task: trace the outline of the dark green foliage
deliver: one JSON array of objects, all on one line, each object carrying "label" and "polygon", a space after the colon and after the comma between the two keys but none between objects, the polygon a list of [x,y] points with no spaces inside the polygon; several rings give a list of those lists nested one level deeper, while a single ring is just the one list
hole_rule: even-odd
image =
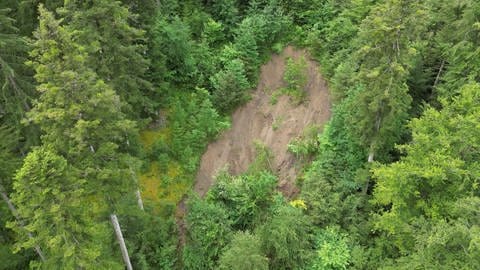
[{"label": "dark green foliage", "polygon": [[[12,9],[12,17],[16,19],[16,24],[19,29],[21,35],[27,37],[31,37],[34,31],[38,26],[39,21],[38,16],[39,16],[38,7],[41,4],[49,10],[54,11],[59,7],[63,6],[64,0],[5,0],[0,3],[0,8],[6,7]],[[2,7],[3,3],[7,4]]]},{"label": "dark green foliage", "polygon": [[233,224],[233,228],[239,230],[252,230],[259,224],[264,221],[269,213],[269,209],[273,202],[273,196],[275,193],[275,188],[277,181],[276,177],[267,172],[263,171],[255,174],[247,174],[240,176],[234,176],[228,175],[225,171],[216,176],[217,182],[213,188],[209,191],[208,199],[212,201],[217,202],[225,208]]},{"label": "dark green foliage", "polygon": [[[232,253],[247,244],[247,239],[251,239],[252,250],[245,251],[245,257],[252,257],[252,267],[267,267],[267,261],[260,247],[260,241],[257,236],[239,232],[246,230],[253,230],[270,221],[272,214],[272,209],[279,205],[286,205],[275,190],[276,177],[269,173],[266,169],[269,156],[267,151],[259,146],[257,150],[258,157],[247,173],[239,176],[234,176],[222,171],[217,177],[217,181],[203,200],[194,198],[191,202],[187,218],[187,225],[190,236],[184,251],[184,261],[186,269],[212,269],[212,265],[217,265],[221,268],[229,267],[239,259]],[[220,236],[219,246],[211,246],[213,241]],[[232,243],[230,233],[237,229],[237,234]],[[208,255],[203,255],[205,251],[200,252],[194,250],[207,250],[205,246],[210,246]],[[219,262],[219,256],[223,252],[222,258]],[[214,227],[216,221],[220,227]],[[246,267],[246,265],[238,265],[237,267]],[[201,256],[207,257],[200,261]],[[216,219],[223,218],[221,222]],[[194,264],[199,265],[194,268]]]},{"label": "dark green foliage", "polygon": [[347,225],[358,215],[357,208],[360,202],[355,195],[360,188],[360,186],[356,179],[357,172],[364,166],[363,157],[366,151],[360,146],[358,142],[349,130],[345,128],[348,103],[351,102],[349,97],[343,104],[336,106],[329,124],[325,126],[319,142],[318,155],[310,167],[305,174],[302,195],[306,202],[309,215],[313,217],[315,223],[324,225],[341,223]]},{"label": "dark green foliage", "polygon": [[[114,269],[122,268],[110,244],[113,241],[107,214],[119,209],[119,205],[133,195],[134,185],[133,172],[138,168],[138,161],[130,154],[135,152],[129,145],[129,137],[132,141],[136,133],[134,122],[127,120],[121,111],[122,105],[116,93],[95,74],[86,64],[87,56],[83,47],[73,41],[73,35],[55,19],[52,14],[40,7],[40,25],[35,34],[36,39],[32,53],[32,65],[36,71],[37,89],[41,94],[34,107],[28,114],[29,120],[39,125],[43,133],[42,146],[29,153],[22,167],[17,173],[14,185],[15,192],[12,196],[12,200],[18,207],[19,216],[25,224],[24,228],[19,221],[10,225],[21,236],[16,249],[38,246],[45,250],[47,260],[38,265],[46,269],[63,268],[91,268],[94,263],[97,267]],[[26,238],[27,232],[33,234],[32,238]]]},{"label": "dark green foliage", "polygon": [[459,93],[459,91],[464,84],[473,81],[480,82],[480,63],[477,61],[479,52],[476,45],[480,41],[479,28],[478,22],[480,17],[479,9],[480,5],[477,1],[468,0],[461,3],[457,3],[449,1],[442,2],[439,6],[441,16],[436,23],[446,25],[439,32],[437,36],[437,42],[443,50],[443,56],[442,60],[447,62],[446,72],[441,79],[442,84],[438,88],[440,96],[451,97]]},{"label": "dark green foliage", "polygon": [[[367,268],[409,269],[422,268],[434,269],[477,268],[473,248],[460,255],[455,253],[457,248],[471,246],[473,239],[470,235],[477,229],[464,223],[465,217],[461,218],[463,222],[451,221],[454,215],[450,213],[446,222],[432,222],[426,218],[398,217],[399,208],[416,215],[423,212],[438,219],[440,209],[446,211],[456,204],[452,200],[462,193],[471,194],[460,190],[421,184],[421,189],[408,196],[412,204],[384,202],[381,209],[373,210],[372,205],[363,198],[359,188],[368,177],[368,170],[362,169],[366,154],[365,148],[375,152],[377,158],[386,162],[399,157],[398,153],[389,151],[395,143],[410,139],[402,123],[413,115],[417,115],[425,108],[424,101],[439,105],[434,99],[438,91],[444,96],[451,97],[457,94],[465,82],[478,80],[474,60],[475,51],[470,47],[477,39],[475,22],[477,17],[474,1],[453,2],[449,1],[429,1],[421,3],[414,1],[348,1],[346,7],[322,10],[327,16],[313,27],[304,20],[305,32],[310,29],[308,43],[314,46],[314,52],[324,64],[326,74],[331,77],[332,86],[337,99],[347,97],[340,102],[341,113],[334,112],[332,123],[343,117],[344,122],[336,127],[328,126],[324,132],[319,151],[319,157],[305,177],[303,192],[309,211],[320,224],[340,224],[350,231],[363,247],[352,249],[353,267]],[[435,155],[422,154],[426,164],[434,164],[437,169],[442,164],[439,151],[449,147],[450,143],[435,145],[435,134],[444,128],[437,127],[424,134],[425,143],[420,148],[426,150],[435,147]],[[386,211],[381,220],[389,225],[382,225],[386,234],[377,232],[376,239],[367,233],[373,229],[367,220],[371,210],[378,212]],[[405,179],[419,178],[415,183],[422,183],[432,176],[424,166],[418,171],[430,176],[415,177],[410,175],[416,171],[409,167],[398,169],[408,175]],[[374,188],[379,197],[402,197],[406,191],[385,191],[381,185]],[[392,186],[404,188],[397,173],[389,178]],[[462,136],[467,139],[474,131],[462,126],[455,129],[465,130]],[[422,123],[424,127],[442,121],[430,119]],[[456,177],[446,174],[442,181],[455,182]],[[432,206],[437,196],[428,197],[429,192],[439,195],[438,206]],[[342,138],[348,138],[340,144],[332,143]],[[413,99],[414,108],[409,110],[409,102]],[[466,118],[454,120],[465,124]],[[473,173],[475,169],[468,168],[464,172]],[[330,130],[342,131],[333,136]],[[325,162],[336,156],[342,159],[334,158],[335,162]],[[453,167],[456,163],[451,160],[446,162]],[[472,147],[472,142],[468,140],[464,143]],[[413,164],[420,167],[422,162],[417,161]],[[327,145],[322,142],[330,137]],[[390,21],[397,16],[402,19]],[[409,224],[404,226],[400,220]],[[347,159],[354,162],[344,163]]]},{"label": "dark green foliage", "polygon": [[261,9],[256,9],[252,10],[250,15],[245,17],[239,24],[238,28],[236,29],[233,47],[236,52],[235,58],[240,58],[244,63],[246,70],[246,74],[250,82],[255,82],[257,77],[257,71],[262,60],[260,56],[272,47],[274,43],[284,40],[285,36],[291,25],[290,17],[284,16],[283,11],[278,5],[268,5]]},{"label": "dark green foliage", "polygon": [[216,204],[197,199],[193,199],[188,206],[189,211],[186,218],[188,233],[187,243],[184,248],[183,255],[183,263],[185,269],[200,269],[204,270],[211,269],[215,269],[217,265],[217,261],[221,254],[224,247],[229,243],[231,236],[231,222],[225,209]]},{"label": "dark green foliage", "polygon": [[240,17],[238,15],[238,9],[236,5],[239,0],[217,0],[208,5],[207,4],[207,9],[215,20],[221,22],[225,27],[225,32],[228,36],[232,34],[234,28]]},{"label": "dark green foliage", "polygon": [[240,232],[235,234],[229,246],[221,256],[218,269],[223,270],[268,270],[268,260],[263,254],[261,250],[261,243],[257,236],[253,235],[248,232]]},{"label": "dark green foliage", "polygon": [[152,47],[150,51],[152,62],[153,71],[152,76],[152,80],[156,81],[160,85],[165,82],[186,83],[191,81],[195,71],[195,60],[192,56],[193,45],[190,36],[190,28],[180,18],[176,17],[169,21],[161,14],[159,14],[151,31],[151,41]]},{"label": "dark green foliage", "polygon": [[[304,42],[310,47],[312,52],[318,57],[322,65],[322,74],[329,77],[336,75],[350,76],[353,74],[337,70],[343,65],[356,65],[347,60],[349,54],[355,50],[356,46],[353,41],[358,31],[360,23],[368,14],[375,1],[369,0],[363,0],[361,1],[319,1],[324,3],[322,8],[316,9],[310,9],[309,15],[310,19],[307,21],[307,25],[303,26],[305,28],[306,36],[305,41],[300,40],[299,42]],[[347,89],[346,85],[339,82],[338,87],[335,83],[333,89],[334,93]]]},{"label": "dark green foliage", "polygon": [[289,15],[293,17],[294,21],[297,25],[308,25],[317,23],[320,24],[324,24],[332,20],[342,9],[346,9],[351,2],[356,2],[358,1],[340,0],[292,0],[279,0],[278,2],[282,5]]},{"label": "dark green foliage", "polygon": [[[51,147],[58,153],[63,156],[82,173],[81,179],[90,179],[91,191],[102,193],[111,202],[117,202],[124,192],[132,191],[131,186],[133,182],[131,171],[135,169],[138,164],[131,154],[135,151],[130,145],[130,141],[134,142],[136,134],[135,122],[126,119],[125,115],[120,111],[123,105],[116,93],[87,66],[87,57],[82,46],[73,42],[71,34],[49,15],[45,15],[45,20],[40,22],[40,27],[36,34],[35,48],[32,52],[33,60],[31,64],[36,70],[36,78],[39,83],[38,90],[41,94],[33,109],[28,114],[29,120],[39,125],[43,133],[42,143]],[[99,188],[98,183],[103,183]],[[115,186],[114,191],[110,188]]]},{"label": "dark green foliage", "polygon": [[[15,171],[21,164],[21,159],[17,156],[22,144],[20,132],[25,131],[30,132],[30,137],[29,141],[35,141],[36,137],[33,129],[26,129],[20,126],[20,122],[25,113],[30,107],[30,100],[33,96],[33,86],[30,71],[24,64],[29,47],[26,40],[20,36],[11,15],[15,13],[11,8],[16,8],[16,4],[5,2],[0,3],[0,169],[0,190],[3,194],[0,202],[0,260],[1,262],[0,269],[16,269],[27,268],[29,260],[33,257],[30,250],[24,251],[14,254],[12,246],[15,240],[13,231],[3,226],[9,221],[13,220],[13,216],[4,199],[3,196],[9,196],[12,190],[12,180]],[[27,146],[31,143],[27,141]]]},{"label": "dark green foliage", "polygon": [[12,125],[18,125],[25,112],[30,108],[30,100],[33,95],[33,91],[31,73],[24,64],[29,48],[25,39],[18,35],[18,30],[14,25],[14,20],[9,17],[7,9],[0,9],[0,121]]},{"label": "dark green foliage", "polygon": [[424,25],[416,20],[425,15],[425,7],[415,1],[403,1],[399,3],[387,1],[373,9],[370,15],[361,24],[361,30],[358,35],[359,49],[357,56],[361,64],[359,68],[358,79],[360,86],[357,96],[358,102],[354,103],[357,113],[353,114],[351,123],[357,136],[361,138],[364,145],[370,148],[369,152],[374,153],[380,149],[389,150],[398,139],[401,134],[402,126],[407,118],[411,101],[406,83],[412,61],[418,52],[414,45],[423,29]]},{"label": "dark green foliage", "polygon": [[[24,219],[26,227],[22,227],[19,222],[11,223],[10,227],[16,231],[20,239],[16,245],[16,249],[25,248],[27,249],[39,245],[45,253],[47,261],[37,264],[44,269],[86,267],[91,266],[93,261],[98,260],[97,267],[103,267],[115,269],[119,269],[120,265],[112,258],[112,253],[106,244],[112,240],[108,238],[109,224],[105,222],[101,223],[95,222],[93,215],[86,215],[82,198],[85,194],[85,181],[81,181],[69,173],[70,169],[65,159],[57,155],[51,150],[43,148],[39,148],[29,153],[26,158],[23,166],[17,173],[14,184],[15,192],[12,197],[12,201],[18,206],[18,213],[21,219]],[[27,238],[27,231],[32,234],[34,238]]]},{"label": "dark green foliage", "polygon": [[1,260],[0,268],[1,270],[20,269],[28,269],[29,260],[35,260],[35,255],[32,250],[28,250],[21,252],[14,253],[12,247],[15,240],[15,235],[13,231],[9,229],[4,226],[7,222],[13,219],[11,213],[6,204],[2,201],[0,201],[0,262]]},{"label": "dark green foliage", "polygon": [[256,36],[257,33],[253,32],[256,28],[255,23],[260,23],[264,24],[267,23],[262,21],[256,22],[252,18],[247,17],[241,24],[233,45],[235,52],[235,57],[240,59],[244,64],[247,68],[246,70],[246,74],[249,80],[252,81],[256,80],[256,72],[255,72],[260,64],[259,57],[259,51],[260,49],[257,43]]},{"label": "dark green foliage", "polygon": [[87,53],[85,65],[92,69],[104,82],[114,89],[126,105],[123,109],[131,115],[142,116],[146,113],[152,113],[156,103],[146,97],[155,97],[151,83],[145,79],[145,73],[148,69],[149,63],[144,57],[146,48],[144,44],[145,31],[135,28],[130,24],[133,16],[126,7],[117,1],[101,0],[89,1],[67,1],[64,6],[58,11],[65,19],[67,29]]},{"label": "dark green foliage", "polygon": [[[175,265],[177,261],[177,230],[175,221],[173,217],[166,217],[153,215],[146,212],[135,211],[135,209],[129,209],[129,215],[122,216],[121,220],[122,230],[129,233],[127,235],[127,244],[131,257],[132,262],[134,269],[175,269]],[[137,207],[133,203],[130,208]]]},{"label": "dark green foliage", "polygon": [[240,59],[235,59],[226,63],[224,70],[220,71],[210,78],[212,84],[214,89],[213,91],[212,98],[213,102],[220,112],[226,113],[248,100],[249,95],[247,91],[250,85],[245,74],[245,68],[243,63]]},{"label": "dark green foliage", "polygon": [[[413,269],[417,268],[430,269],[439,269],[443,270],[452,269],[478,269],[480,266],[480,250],[478,247],[478,235],[480,232],[478,226],[468,224],[461,214],[462,219],[458,221],[452,221],[448,222],[443,220],[433,223],[424,221],[417,224],[415,239],[417,243],[411,255],[399,258],[395,263],[388,264],[381,269]],[[478,198],[474,198],[475,207],[479,207]],[[475,220],[476,224],[478,224],[478,220]]]},{"label": "dark green foliage", "polygon": [[[29,0],[0,2],[0,185],[18,209],[21,220],[16,220],[3,201],[0,205],[0,269],[123,269],[123,263],[106,214],[117,211],[134,269],[473,269],[480,269],[479,228],[479,111],[480,75],[479,54],[480,4],[475,0],[381,0],[254,0],[188,1]],[[140,165],[136,123],[128,119],[139,119],[141,129],[155,117],[161,135],[143,157],[160,165],[162,187],[192,184],[205,145],[229,125],[219,114],[227,114],[246,101],[256,84],[259,68],[273,50],[278,53],[289,43],[307,47],[311,55],[320,62],[322,75],[328,80],[334,105],[332,118],[320,135],[318,128],[292,142],[288,148],[305,163],[313,161],[300,177],[301,195],[289,203],[277,191],[270,151],[258,144],[258,157],[245,174],[234,176],[222,172],[205,199],[191,199],[186,214],[186,244],[176,242],[183,228],[176,229],[174,205],[164,206],[160,215],[146,203],[145,213],[138,210],[133,191],[137,188],[135,176]],[[285,77],[287,94],[300,94],[305,82],[301,66],[289,61]],[[32,249],[37,245],[45,252],[46,262],[42,263]],[[30,147],[36,144],[41,130],[41,147]],[[38,8],[40,2],[54,14]]]},{"label": "dark green foliage", "polygon": [[25,141],[21,141],[17,139],[17,147],[22,150],[29,147],[37,142],[38,137],[38,133],[35,127],[24,127],[19,124],[31,106],[31,101],[35,96],[32,74],[32,70],[27,67],[25,63],[30,48],[26,38],[21,37],[18,30],[15,26],[15,21],[10,17],[13,12],[9,9],[2,9],[0,8],[0,126],[5,125],[11,127],[13,132],[17,132],[17,135],[24,135]]},{"label": "dark green foliage", "polygon": [[[150,28],[155,17],[155,14],[160,5],[159,1],[153,0],[144,0],[140,1],[132,0],[122,0],[121,2],[129,9],[130,13],[135,15],[130,18],[130,23],[137,28],[146,30]],[[164,2],[169,2],[167,1],[161,1]]]},{"label": "dark green foliage", "polygon": [[223,24],[212,19],[210,19],[204,23],[203,27],[202,38],[204,42],[210,46],[215,48],[217,47],[225,41],[225,36],[223,32],[224,27]]},{"label": "dark green foliage", "polygon": [[28,267],[28,261],[34,256],[30,250],[13,254],[12,246],[15,241],[15,239],[13,231],[4,227],[7,221],[12,221],[14,217],[13,216],[11,210],[7,208],[7,204],[4,200],[3,195],[9,196],[12,190],[12,180],[15,171],[21,164],[20,158],[15,155],[15,149],[18,144],[18,133],[11,128],[7,128],[5,125],[0,128],[0,169],[0,192],[3,193],[0,199],[0,259],[3,263],[0,265],[0,269],[19,269]]},{"label": "dark green foliage", "polygon": [[12,128],[8,128],[5,126],[0,126],[0,168],[3,168],[0,171],[0,185],[4,186],[4,188],[9,188],[11,183],[10,179],[11,179],[15,171],[19,166],[21,162],[20,158],[15,155],[15,149],[18,144],[18,134]]},{"label": "dark green foliage", "polygon": [[172,130],[172,137],[170,153],[179,161],[180,161],[189,172],[193,173],[197,167],[201,153],[206,146],[206,142],[225,128],[228,127],[228,123],[220,117],[213,107],[207,91],[203,89],[197,89],[196,92],[179,95],[173,98],[171,102],[173,109],[169,117]]},{"label": "dark green foliage", "polygon": [[289,205],[283,205],[278,207],[272,215],[271,219],[259,228],[257,234],[260,238],[262,243],[262,248],[269,260],[269,269],[302,269],[310,258],[312,254],[312,226],[308,217],[302,213],[301,209],[295,208]]}]

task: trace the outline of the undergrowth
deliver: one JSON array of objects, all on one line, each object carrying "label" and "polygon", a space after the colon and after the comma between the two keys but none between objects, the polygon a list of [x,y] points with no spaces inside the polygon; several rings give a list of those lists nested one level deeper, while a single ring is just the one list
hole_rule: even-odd
[{"label": "undergrowth", "polygon": [[229,122],[218,114],[212,105],[208,92],[202,89],[198,89],[192,93],[179,93],[167,103],[172,104],[168,111],[168,127],[155,130],[143,130],[140,137],[146,154],[146,164],[143,172],[139,178],[142,194],[148,203],[152,204],[155,211],[164,214],[169,214],[191,187],[203,152],[209,141],[213,139],[220,131],[229,127]]}]

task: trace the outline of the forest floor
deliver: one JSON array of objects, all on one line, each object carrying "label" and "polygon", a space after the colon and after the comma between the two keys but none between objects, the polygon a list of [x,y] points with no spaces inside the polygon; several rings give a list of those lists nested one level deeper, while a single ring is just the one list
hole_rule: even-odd
[{"label": "forest floor", "polygon": [[[267,147],[273,155],[273,161],[272,168],[278,177],[278,188],[286,197],[291,197],[298,193],[298,189],[294,183],[299,169],[295,164],[295,157],[287,151],[287,146],[291,140],[301,135],[306,128],[312,125],[323,127],[330,117],[331,104],[326,81],[322,77],[317,63],[311,60],[305,50],[298,50],[289,45],[280,55],[274,54],[268,63],[262,66],[258,86],[252,94],[252,99],[247,103],[236,110],[232,116],[232,126],[215,141],[210,144],[202,157],[200,167],[195,182],[194,190],[203,197],[213,183],[217,172],[227,166],[229,172],[235,175],[245,172],[256,156],[255,142],[259,142]],[[272,92],[286,85],[283,79],[287,58],[297,59],[303,56],[306,61],[307,79],[305,101],[296,106],[287,95],[280,96],[275,104],[272,104]]]},{"label": "forest floor", "polygon": [[[301,167],[297,166],[294,155],[287,151],[287,146],[291,140],[301,135],[307,127],[315,125],[322,129],[325,123],[329,120],[331,113],[331,102],[326,81],[322,78],[318,64],[311,60],[306,50],[300,50],[288,45],[281,54],[274,54],[268,62],[262,66],[257,88],[252,94],[251,100],[236,110],[232,116],[231,128],[219,136],[217,140],[209,144],[207,149],[202,157],[200,166],[195,180],[194,191],[202,198],[213,184],[218,171],[227,168],[230,173],[236,175],[245,172],[256,157],[256,150],[255,143],[259,142],[269,149],[273,158],[271,166],[278,178],[278,188],[286,197],[294,197],[299,191],[295,181]],[[289,57],[295,59],[303,57],[306,61],[307,79],[305,101],[300,104],[294,104],[288,95],[279,96],[276,103],[272,104],[272,95],[274,91],[286,86],[283,78],[286,65],[286,61]],[[180,239],[179,244],[181,248],[185,242],[185,233],[186,195],[177,206],[176,216]]]}]

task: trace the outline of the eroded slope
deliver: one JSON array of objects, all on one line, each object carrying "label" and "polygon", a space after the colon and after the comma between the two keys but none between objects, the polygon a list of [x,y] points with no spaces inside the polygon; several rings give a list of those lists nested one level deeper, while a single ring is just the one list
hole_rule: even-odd
[{"label": "eroded slope", "polygon": [[[255,157],[254,141],[259,141],[270,149],[274,158],[274,167],[279,178],[279,189],[288,197],[298,192],[294,182],[297,174],[293,155],[287,151],[287,146],[290,141],[300,135],[307,126],[314,124],[323,126],[330,117],[330,100],[326,82],[321,76],[317,63],[310,60],[305,50],[298,50],[289,46],[279,55],[273,55],[270,61],[261,67],[261,72],[258,86],[249,102],[235,111],[232,117],[232,128],[221,135],[219,139],[209,145],[201,160],[200,168],[197,175],[194,190],[203,197],[213,183],[217,171],[228,165],[228,170],[233,174],[240,174],[246,170]],[[278,102],[272,105],[271,98],[273,91],[284,86],[283,76],[285,69],[285,62],[288,57],[294,58],[305,57],[307,63],[308,81],[306,87],[306,101],[299,105],[295,105],[290,101],[288,96],[282,96],[278,98]]]}]

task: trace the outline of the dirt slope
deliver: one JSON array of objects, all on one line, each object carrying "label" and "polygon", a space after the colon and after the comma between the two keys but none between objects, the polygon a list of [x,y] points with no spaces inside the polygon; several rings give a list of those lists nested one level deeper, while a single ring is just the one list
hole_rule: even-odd
[{"label": "dirt slope", "polygon": [[[217,171],[223,168],[228,164],[229,171],[234,174],[240,174],[246,170],[255,157],[254,141],[261,141],[272,151],[274,158],[274,164],[279,180],[279,189],[287,196],[291,196],[298,191],[294,183],[297,173],[294,163],[294,158],[287,150],[287,146],[290,140],[300,135],[306,126],[310,124],[316,124],[322,126],[330,118],[330,100],[326,82],[321,76],[317,64],[310,60],[305,50],[298,50],[292,47],[288,47],[279,55],[273,55],[270,61],[262,67],[258,86],[249,102],[235,111],[232,117],[232,128],[221,135],[218,140],[210,144],[202,157],[200,168],[196,178],[194,189],[199,195],[203,196],[213,183]],[[288,96],[281,96],[275,105],[271,105],[271,95],[274,90],[284,86],[283,77],[285,66],[285,58],[290,57],[297,58],[304,56],[307,61],[308,77],[306,102],[296,106],[290,101]]]}]

